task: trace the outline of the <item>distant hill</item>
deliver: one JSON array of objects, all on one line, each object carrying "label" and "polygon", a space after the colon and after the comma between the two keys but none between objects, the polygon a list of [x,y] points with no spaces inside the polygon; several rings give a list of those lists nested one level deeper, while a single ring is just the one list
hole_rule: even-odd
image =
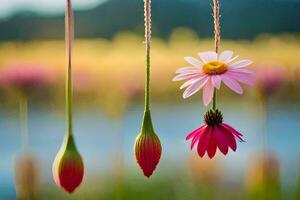
[{"label": "distant hill", "polygon": [[[225,38],[246,38],[250,39],[261,33],[283,33],[287,32],[294,33],[300,33],[300,1],[259,0],[221,0],[222,28],[222,33]],[[143,0],[110,0],[91,10],[85,11],[79,11],[75,13],[76,21],[76,35],[81,38],[100,37],[110,38],[120,31],[131,31],[139,34],[143,34]],[[204,37],[211,36],[212,32],[211,1],[207,0],[153,0],[153,19],[154,35],[165,38],[177,27],[190,27],[200,35]],[[18,39],[22,40],[41,39],[59,39],[64,37],[64,19],[63,15],[54,17],[46,17],[31,13],[19,13],[5,20],[0,21],[0,40],[13,40]]]}]

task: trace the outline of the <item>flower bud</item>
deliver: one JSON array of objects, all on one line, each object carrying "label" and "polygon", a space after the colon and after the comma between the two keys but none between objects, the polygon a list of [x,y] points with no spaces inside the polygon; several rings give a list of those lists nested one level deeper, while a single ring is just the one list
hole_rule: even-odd
[{"label": "flower bud", "polygon": [[137,162],[143,171],[143,172],[146,177],[150,177],[158,164],[161,156],[162,150],[161,144],[159,139],[157,135],[155,133],[153,129],[150,113],[149,111],[145,112],[143,125],[142,126],[142,130],[141,132],[136,139],[135,146],[135,155]]},{"label": "flower bud", "polygon": [[82,159],[75,145],[74,140],[72,135],[67,135],[63,144],[54,161],[53,166],[53,176],[55,181],[57,185],[63,188],[66,192],[71,193],[80,185],[83,179],[84,173],[84,167]]}]

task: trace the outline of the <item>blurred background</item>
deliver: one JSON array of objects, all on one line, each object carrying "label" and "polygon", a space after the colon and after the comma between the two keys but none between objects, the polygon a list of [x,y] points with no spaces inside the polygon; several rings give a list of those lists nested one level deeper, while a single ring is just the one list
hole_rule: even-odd
[{"label": "blurred background", "polygon": [[[213,159],[200,159],[195,152],[190,151],[189,143],[184,141],[185,136],[203,122],[203,114],[206,110],[201,101],[201,93],[183,101],[179,83],[171,81],[177,68],[186,66],[183,56],[196,56],[198,52],[214,49],[211,0],[153,0],[152,102],[152,108],[154,125],[163,145],[162,159],[153,177],[146,179],[134,160],[133,147],[135,138],[139,132],[143,110],[144,68],[145,54],[143,40],[143,0],[74,0],[76,41],[74,47],[74,124],[76,142],[85,162],[86,172],[83,184],[73,195],[69,196],[56,186],[52,178],[52,163],[62,141],[65,130],[64,84],[66,65],[64,35],[64,0],[12,0],[1,1],[0,12],[0,200],[29,199],[92,199],[150,199],[171,200],[203,199],[300,199],[300,92],[300,0],[241,0],[221,1],[222,50],[230,49],[241,57],[255,61],[251,67],[257,73],[254,90],[246,86],[244,96],[236,95],[223,85],[219,97],[219,107],[223,112],[225,121],[244,134],[246,143],[239,144],[238,151],[225,157],[219,154]],[[24,142],[29,147],[24,151]]]}]

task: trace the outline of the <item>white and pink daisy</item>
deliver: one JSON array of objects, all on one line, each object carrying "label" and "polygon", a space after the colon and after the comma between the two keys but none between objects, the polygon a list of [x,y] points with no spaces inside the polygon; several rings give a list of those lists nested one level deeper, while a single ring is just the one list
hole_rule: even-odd
[{"label": "white and pink daisy", "polygon": [[252,76],[253,76],[253,72],[244,68],[252,64],[252,61],[246,60],[235,61],[238,56],[233,57],[233,51],[225,51],[218,55],[216,52],[210,51],[206,52],[198,53],[200,60],[189,56],[184,58],[191,66],[181,68],[176,71],[177,74],[173,80],[173,81],[177,81],[186,80],[186,82],[179,88],[182,89],[186,88],[183,94],[183,98],[187,98],[191,96],[201,89],[203,88],[203,102],[206,107],[211,101],[213,97],[214,89],[220,89],[222,80],[225,85],[238,94],[242,94],[243,90],[239,83],[239,82],[244,83],[248,85],[253,85]]}]

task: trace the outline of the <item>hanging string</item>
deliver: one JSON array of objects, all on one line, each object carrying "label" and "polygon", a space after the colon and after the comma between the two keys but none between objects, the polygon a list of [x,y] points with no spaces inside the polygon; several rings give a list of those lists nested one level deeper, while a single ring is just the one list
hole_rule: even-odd
[{"label": "hanging string", "polygon": [[[219,49],[221,38],[220,19],[220,7],[219,0],[213,0],[213,9],[214,27],[214,35],[215,47],[215,51],[218,55],[219,52]],[[215,110],[217,109],[217,93],[216,89],[214,89],[213,100],[213,102],[212,109]]]},{"label": "hanging string", "polygon": [[73,110],[72,99],[72,71],[72,51],[74,36],[74,26],[72,9],[71,0],[67,0],[66,14],[65,19],[65,29],[66,36],[65,34],[66,42],[67,56],[67,60],[68,64],[67,64],[66,85],[66,102],[67,120],[68,134],[72,135],[73,131],[73,127],[72,122],[73,124],[72,114]]},{"label": "hanging string", "polygon": [[150,59],[151,41],[151,0],[144,0],[144,7],[145,25],[145,35],[146,53],[146,72],[145,91],[145,111],[149,111],[150,109]]}]

